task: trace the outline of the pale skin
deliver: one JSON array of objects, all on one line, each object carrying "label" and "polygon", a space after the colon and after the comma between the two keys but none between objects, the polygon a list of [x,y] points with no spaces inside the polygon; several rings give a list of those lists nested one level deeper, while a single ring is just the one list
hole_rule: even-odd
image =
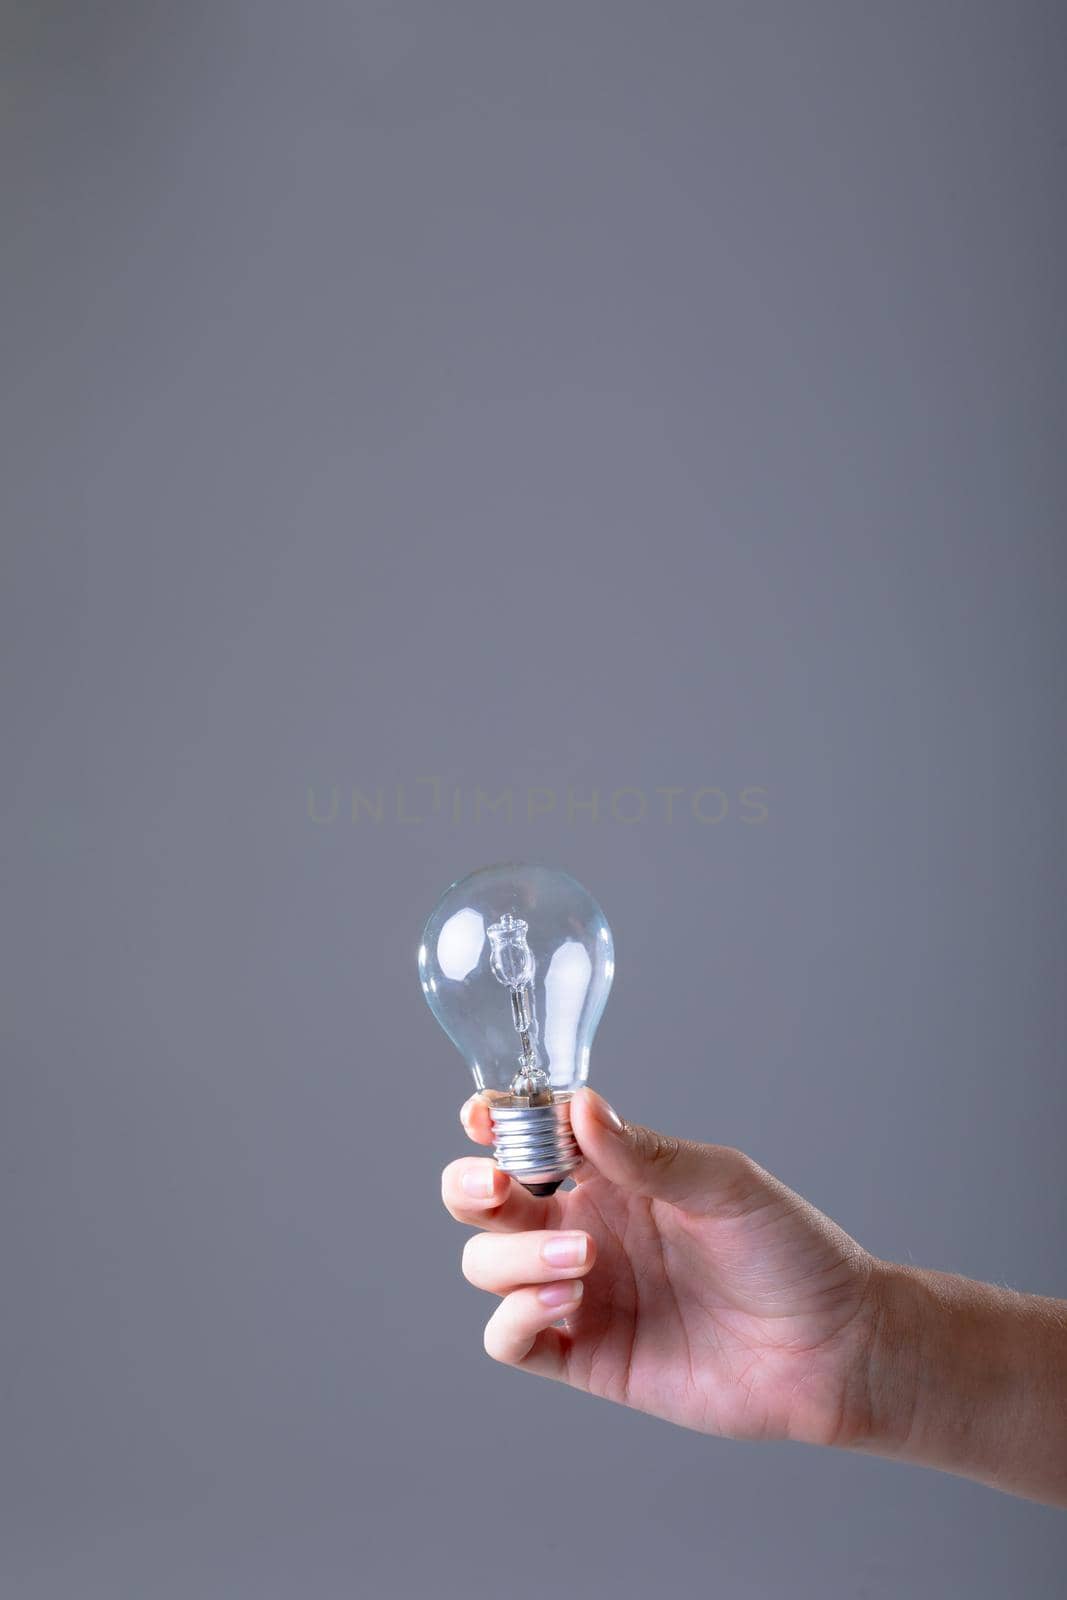
[{"label": "pale skin", "polygon": [[[485,1349],[495,1359],[702,1432],[739,1439],[784,1439],[858,1449],[959,1473],[1008,1492],[1067,1507],[1067,1302],[1015,1293],[950,1275],[901,1267],[875,1259],[838,1226],[737,1150],[674,1139],[620,1120],[603,1099],[586,1088],[573,1099],[572,1124],[584,1158],[573,1189],[537,1199],[483,1158],[455,1160],[443,1173],[443,1201],[456,1220],[479,1229],[463,1250],[463,1272],[471,1283],[501,1298],[485,1329]],[[475,1143],[491,1144],[487,1106],[476,1095],[460,1114]]]}]

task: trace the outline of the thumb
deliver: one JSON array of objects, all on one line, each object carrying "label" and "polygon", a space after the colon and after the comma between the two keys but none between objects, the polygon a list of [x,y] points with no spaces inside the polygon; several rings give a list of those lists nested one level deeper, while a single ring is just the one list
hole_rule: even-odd
[{"label": "thumb", "polygon": [[666,1200],[693,1214],[742,1216],[768,1200],[768,1189],[782,1186],[740,1150],[684,1140],[623,1120],[603,1098],[588,1088],[581,1088],[572,1099],[572,1127],[587,1166],[622,1189],[651,1198]]}]

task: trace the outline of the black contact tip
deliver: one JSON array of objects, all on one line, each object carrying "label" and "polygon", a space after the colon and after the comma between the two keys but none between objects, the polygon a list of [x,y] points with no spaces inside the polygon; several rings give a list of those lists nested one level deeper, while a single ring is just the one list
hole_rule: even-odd
[{"label": "black contact tip", "polygon": [[560,1178],[552,1181],[523,1185],[534,1197],[549,1197],[556,1192],[564,1180]]}]

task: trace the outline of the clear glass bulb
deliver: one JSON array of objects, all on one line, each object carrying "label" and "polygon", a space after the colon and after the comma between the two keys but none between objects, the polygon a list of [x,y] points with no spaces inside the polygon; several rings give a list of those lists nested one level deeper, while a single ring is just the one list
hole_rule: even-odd
[{"label": "clear glass bulb", "polygon": [[551,1193],[580,1158],[570,1130],[569,1102],[572,1092],[587,1080],[591,1043],[611,986],[614,969],[613,935],[599,906],[581,885],[563,871],[536,866],[509,864],[480,869],[447,889],[426,924],[417,958],[423,991],[435,1017],[471,1067],[476,1085],[488,1098],[498,1163],[536,1192]]}]

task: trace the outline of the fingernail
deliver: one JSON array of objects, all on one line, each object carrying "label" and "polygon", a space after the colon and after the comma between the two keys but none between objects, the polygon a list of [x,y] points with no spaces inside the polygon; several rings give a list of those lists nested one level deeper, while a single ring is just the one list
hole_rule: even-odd
[{"label": "fingernail", "polygon": [[587,1235],[578,1233],[557,1235],[547,1240],[541,1250],[542,1257],[546,1263],[559,1267],[576,1267],[582,1265],[586,1260],[588,1245]]},{"label": "fingernail", "polygon": [[598,1121],[613,1132],[621,1131],[623,1125],[622,1120],[608,1102],[601,1096],[591,1091],[590,1097],[594,1114]]},{"label": "fingernail", "polygon": [[558,1307],[571,1303],[576,1303],[581,1297],[584,1290],[584,1286],[581,1280],[574,1280],[570,1282],[546,1285],[538,1290],[538,1296],[542,1303],[554,1307]]},{"label": "fingernail", "polygon": [[463,1173],[461,1180],[461,1187],[466,1194],[473,1198],[487,1198],[493,1196],[495,1185],[495,1169],[490,1166],[481,1166],[469,1169]]}]

